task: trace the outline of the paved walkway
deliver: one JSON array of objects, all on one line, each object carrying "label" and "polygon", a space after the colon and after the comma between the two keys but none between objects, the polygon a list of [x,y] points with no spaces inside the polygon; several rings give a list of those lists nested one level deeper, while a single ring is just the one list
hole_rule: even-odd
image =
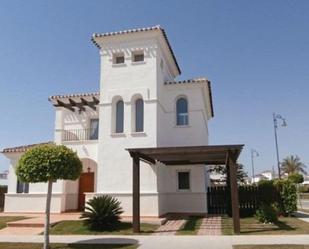
[{"label": "paved walkway", "polygon": [[186,220],[182,217],[179,217],[175,216],[173,217],[168,217],[168,220],[156,230],[153,234],[154,236],[161,235],[175,235],[178,230],[185,224]]},{"label": "paved walkway", "polygon": [[[272,244],[309,245],[309,235],[287,235],[281,236],[270,235],[258,236],[254,235],[230,236],[177,236],[171,235],[173,236],[51,236],[51,243],[71,243],[116,244],[139,244],[138,249],[169,249],[173,248],[182,249],[232,249],[232,245],[236,245],[261,244],[265,245]],[[42,243],[43,239],[43,236],[14,236],[0,236],[0,242],[17,242]]]},{"label": "paved walkway", "polygon": [[[1,216],[23,216],[27,218],[25,219],[16,221],[8,222],[6,228],[0,230],[0,235],[35,235],[39,234],[43,232],[44,226],[44,214],[26,213],[1,213],[0,217]],[[68,220],[78,220],[80,216],[80,213],[63,213],[61,214],[51,214],[50,218],[50,222],[51,224],[55,224],[61,221]]]},{"label": "paved walkway", "polygon": [[309,213],[304,212],[300,211],[297,211],[294,215],[299,219],[306,222],[309,222]]},{"label": "paved walkway", "polygon": [[207,217],[203,218],[200,228],[198,232],[198,235],[221,235],[221,216],[219,215],[208,215]]}]

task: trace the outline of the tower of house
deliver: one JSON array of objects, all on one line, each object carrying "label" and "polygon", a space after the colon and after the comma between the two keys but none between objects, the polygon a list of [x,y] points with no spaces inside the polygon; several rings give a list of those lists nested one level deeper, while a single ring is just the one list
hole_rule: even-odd
[{"label": "tower of house", "polygon": [[[127,213],[131,214],[132,173],[130,156],[125,148],[135,148],[173,146],[208,145],[208,137],[207,120],[212,117],[212,111],[209,81],[203,78],[176,82],[175,78],[180,74],[180,70],[165,32],[159,25],[154,27],[101,34],[94,34],[92,40],[99,49],[101,62],[100,71],[100,118],[98,160],[97,193],[113,194],[122,202]],[[157,166],[152,166],[146,165],[141,167],[141,207],[144,215],[157,215],[163,212],[158,201],[160,193],[173,192],[177,191],[176,182],[170,183],[168,177],[181,168],[169,169]],[[192,171],[201,183],[195,191],[205,191],[205,184],[203,179],[205,174],[203,166]]]}]

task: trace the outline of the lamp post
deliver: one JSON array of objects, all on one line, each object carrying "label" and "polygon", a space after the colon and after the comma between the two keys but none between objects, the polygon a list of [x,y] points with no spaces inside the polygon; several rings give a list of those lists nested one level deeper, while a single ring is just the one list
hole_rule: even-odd
[{"label": "lamp post", "polygon": [[259,155],[259,154],[255,149],[251,149],[251,158],[252,172],[252,183],[254,183],[254,156],[258,157]]},{"label": "lamp post", "polygon": [[280,162],[279,156],[278,143],[277,133],[278,125],[278,120],[281,120],[282,123],[281,124],[282,127],[286,127],[287,125],[286,120],[279,114],[273,113],[274,130],[275,137],[276,153],[277,159],[278,175],[279,179],[281,179],[281,175]]}]

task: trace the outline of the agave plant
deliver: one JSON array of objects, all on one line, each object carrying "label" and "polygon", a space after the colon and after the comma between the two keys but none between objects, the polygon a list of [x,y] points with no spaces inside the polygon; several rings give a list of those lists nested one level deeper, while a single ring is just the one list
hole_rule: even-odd
[{"label": "agave plant", "polygon": [[100,231],[105,230],[113,229],[119,224],[120,220],[120,215],[124,212],[120,205],[120,202],[115,198],[111,196],[107,195],[102,195],[94,198],[88,201],[84,211],[81,216],[82,219],[84,219],[84,223],[92,230]]}]

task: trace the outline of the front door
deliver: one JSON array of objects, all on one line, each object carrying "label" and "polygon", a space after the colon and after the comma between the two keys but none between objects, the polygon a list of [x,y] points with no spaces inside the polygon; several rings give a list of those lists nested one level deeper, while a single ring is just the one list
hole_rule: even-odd
[{"label": "front door", "polygon": [[79,179],[79,189],[78,206],[78,210],[82,211],[83,209],[84,211],[85,201],[85,192],[94,192],[94,173],[92,172],[82,173]]}]

